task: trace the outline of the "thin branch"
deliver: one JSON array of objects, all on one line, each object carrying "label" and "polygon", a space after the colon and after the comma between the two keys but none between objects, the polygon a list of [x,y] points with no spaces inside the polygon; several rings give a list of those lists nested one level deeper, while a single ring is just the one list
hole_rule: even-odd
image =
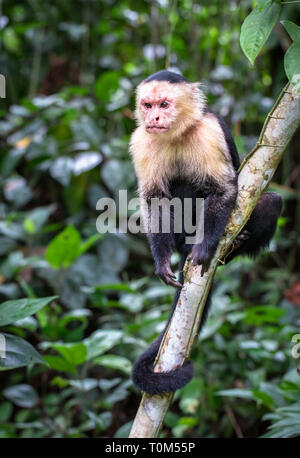
[{"label": "thin branch", "polygon": [[[167,372],[183,364],[189,357],[194,342],[197,337],[206,301],[217,266],[231,248],[233,241],[248,220],[259,199],[268,186],[282,157],[284,150],[300,124],[300,96],[292,86],[288,85],[281,93],[265,122],[259,140],[259,144],[251,152],[243,163],[239,174],[237,203],[210,266],[209,270],[201,277],[201,266],[192,266],[188,261],[185,266],[185,281],[174,313],[161,345],[154,370],[160,372]],[[144,393],[130,433],[130,438],[157,437],[159,433],[172,398],[172,394],[150,396]]]},{"label": "thin branch", "polygon": [[42,46],[43,42],[44,32],[42,29],[37,29],[35,32],[34,51],[32,65],[32,72],[31,70],[29,89],[28,96],[31,97],[37,92],[37,90],[39,82],[41,63],[42,51]]},{"label": "thin branch", "polygon": [[243,438],[244,436],[242,431],[231,408],[229,405],[225,405],[225,410],[235,431],[237,437],[239,438]]},{"label": "thin branch", "polygon": [[158,44],[159,40],[158,35],[159,37],[158,30],[159,14],[158,9],[157,0],[152,0],[151,5],[151,22],[150,26],[151,34],[151,42],[153,46],[154,56],[153,62],[154,64],[154,70],[157,71],[158,62],[157,49]]},{"label": "thin branch", "polygon": [[166,53],[166,58],[165,67],[167,70],[170,65],[170,57],[172,49],[172,44],[173,34],[175,30],[177,19],[177,17],[175,21],[175,15],[177,15],[177,0],[173,0],[172,6],[171,7],[169,11],[169,17],[168,15],[169,21],[169,29],[168,38],[167,36],[168,41]]}]

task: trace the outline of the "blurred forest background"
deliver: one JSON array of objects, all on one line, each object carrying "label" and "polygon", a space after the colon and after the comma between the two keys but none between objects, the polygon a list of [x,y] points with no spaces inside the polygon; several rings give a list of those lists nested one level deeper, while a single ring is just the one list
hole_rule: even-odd
[{"label": "blurred forest background", "polygon": [[[0,71],[6,78],[6,98],[1,99],[0,118],[0,332],[6,339],[6,358],[0,358],[0,437],[127,437],[140,399],[130,380],[131,364],[163,328],[171,306],[173,289],[162,284],[154,275],[154,267],[145,236],[126,234],[98,234],[96,230],[96,201],[104,195],[118,199],[118,189],[127,189],[130,197],[136,197],[136,178],[128,152],[128,139],[135,125],[133,117],[135,86],[148,75],[167,66],[179,70],[192,81],[202,81],[210,107],[225,118],[233,133],[241,156],[249,152],[257,140],[266,115],[287,81],[282,59],[292,40],[279,22],[252,67],[239,46],[240,27],[253,5],[253,1],[187,0],[130,1],[98,0],[23,1],[1,0],[0,5]],[[287,437],[300,435],[300,378],[296,368],[300,360],[292,356],[292,338],[300,328],[299,230],[300,184],[299,131],[288,147],[271,187],[283,196],[284,210],[269,252],[264,253],[255,261],[241,258],[218,271],[210,316],[192,353],[196,375],[192,382],[177,392],[162,432],[162,437]],[[283,6],[280,18],[300,23],[300,5]],[[178,258],[173,255],[174,270]]]}]

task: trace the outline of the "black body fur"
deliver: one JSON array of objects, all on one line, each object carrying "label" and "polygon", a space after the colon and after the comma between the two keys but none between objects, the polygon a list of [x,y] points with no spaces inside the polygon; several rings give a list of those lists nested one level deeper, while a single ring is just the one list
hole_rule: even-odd
[{"label": "black body fur", "polygon": [[[204,110],[216,116],[224,134],[231,156],[231,167],[235,170],[234,177],[231,182],[219,183],[208,177],[198,189],[191,183],[179,177],[171,182],[169,187],[171,198],[178,197],[182,199],[186,197],[198,198],[204,197],[204,240],[200,245],[195,245],[192,252],[200,263],[208,266],[223,233],[236,201],[237,191],[237,171],[240,165],[240,161],[234,141],[224,120],[207,108]],[[168,322],[163,332],[137,360],[134,365],[132,375],[134,383],[139,389],[150,394],[156,394],[175,391],[190,381],[193,376],[193,364],[189,361],[179,368],[167,373],[155,373],[152,368],[163,337],[176,306],[181,288],[177,288]],[[263,248],[267,246],[275,232],[277,220],[281,212],[282,204],[281,197],[275,193],[268,192],[262,196],[253,212],[242,233],[248,233],[249,238],[245,240],[237,238],[240,244],[235,250],[226,257],[226,264],[236,256],[243,254],[254,256]],[[185,244],[186,234],[162,233],[149,234],[148,237],[156,268],[156,274],[165,280],[172,252],[176,249],[181,253],[181,258],[179,268],[180,275],[179,282],[183,284],[183,275],[182,271],[186,258],[192,247]],[[145,82],[156,80],[161,81],[166,80],[172,83],[187,81],[186,79],[172,72],[163,71],[150,76]],[[204,317],[201,324],[203,327],[210,303],[210,294],[205,309]],[[149,195],[149,199],[154,196]]]}]

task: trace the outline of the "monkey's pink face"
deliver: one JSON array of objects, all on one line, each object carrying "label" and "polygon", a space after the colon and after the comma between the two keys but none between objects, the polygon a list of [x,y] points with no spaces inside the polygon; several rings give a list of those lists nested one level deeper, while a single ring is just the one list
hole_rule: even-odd
[{"label": "monkey's pink face", "polygon": [[161,96],[153,98],[154,97],[143,97],[140,101],[140,112],[143,118],[145,127],[148,133],[152,133],[159,134],[167,132],[171,127],[173,119],[174,109],[174,104],[173,100],[169,97],[161,95]]}]

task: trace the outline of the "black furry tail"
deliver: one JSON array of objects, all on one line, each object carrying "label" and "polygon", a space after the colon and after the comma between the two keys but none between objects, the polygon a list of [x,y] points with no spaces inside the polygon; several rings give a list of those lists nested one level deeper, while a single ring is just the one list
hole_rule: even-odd
[{"label": "black furry tail", "polygon": [[[133,366],[132,377],[134,383],[140,390],[150,394],[158,394],[176,391],[178,389],[186,385],[194,376],[193,365],[191,361],[187,362],[182,366],[169,372],[154,372],[154,362],[156,357],[163,337],[177,304],[181,289],[179,287],[176,291],[174,298],[171,312],[166,326],[163,332],[137,360]],[[183,274],[182,270],[184,266],[186,258],[186,254],[183,254],[180,260],[179,267],[179,282],[183,283]]]},{"label": "black furry tail", "polygon": [[178,389],[187,384],[193,377],[194,372],[193,369],[193,365],[191,361],[186,362],[183,366],[169,372],[154,372],[153,366],[163,335],[163,332],[139,358],[138,358],[133,367],[132,376],[134,384],[142,391],[151,394],[158,394],[176,391]]}]

